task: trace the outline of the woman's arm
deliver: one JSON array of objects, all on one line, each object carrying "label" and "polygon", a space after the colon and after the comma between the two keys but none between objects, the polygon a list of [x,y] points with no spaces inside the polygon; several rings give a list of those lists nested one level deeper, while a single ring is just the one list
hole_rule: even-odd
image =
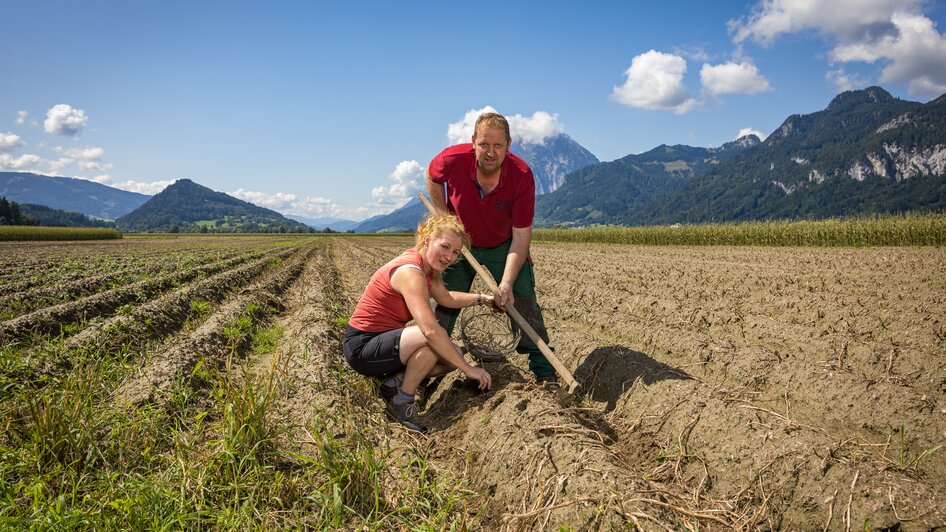
[{"label": "woman's arm", "polygon": [[424,275],[418,270],[411,268],[403,268],[393,274],[391,280],[391,286],[402,295],[414,320],[429,345],[440,358],[458,368],[469,377],[481,381],[484,370],[472,366],[464,359],[459,350],[452,342],[446,332],[437,321],[429,302]]},{"label": "woman's arm", "polygon": [[493,296],[485,294],[460,292],[456,291],[448,291],[442,281],[439,277],[435,277],[432,282],[431,291],[431,295],[438,304],[445,307],[458,309],[476,305],[485,305],[492,304],[493,300]]}]

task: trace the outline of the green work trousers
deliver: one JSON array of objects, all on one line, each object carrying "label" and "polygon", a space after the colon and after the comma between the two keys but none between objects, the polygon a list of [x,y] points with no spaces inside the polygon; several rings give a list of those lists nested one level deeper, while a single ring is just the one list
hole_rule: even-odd
[{"label": "green work trousers", "polygon": [[[541,310],[536,301],[534,270],[530,261],[526,260],[521,269],[513,286],[514,306],[547,345],[549,341]],[[511,240],[495,248],[471,248],[470,251],[480,264],[490,271],[497,283],[501,280],[511,242]],[[452,291],[469,292],[476,274],[474,269],[463,256],[443,273],[442,278],[447,289]],[[529,358],[529,368],[538,377],[551,377],[556,375],[554,368],[531,339],[524,332],[516,349],[518,353],[527,354]],[[452,334],[459,310],[438,306],[435,313],[439,322],[447,330],[448,334]]]}]

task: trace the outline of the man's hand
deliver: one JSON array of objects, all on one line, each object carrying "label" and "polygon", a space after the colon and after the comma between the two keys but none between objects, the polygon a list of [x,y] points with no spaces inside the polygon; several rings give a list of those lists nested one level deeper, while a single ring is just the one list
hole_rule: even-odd
[{"label": "man's hand", "polygon": [[505,308],[506,304],[514,302],[514,297],[512,291],[512,283],[504,280],[498,284],[498,290],[494,296],[494,304],[500,308]]},{"label": "man's hand", "polygon": [[480,390],[490,390],[492,381],[490,374],[482,368],[471,366],[469,371],[465,373],[468,378],[478,381]]}]

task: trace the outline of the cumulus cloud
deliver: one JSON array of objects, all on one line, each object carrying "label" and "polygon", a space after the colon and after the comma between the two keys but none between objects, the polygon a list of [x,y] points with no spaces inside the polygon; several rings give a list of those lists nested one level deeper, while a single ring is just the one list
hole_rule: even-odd
[{"label": "cumulus cloud", "polygon": [[241,188],[229,194],[245,201],[285,214],[314,218],[348,218],[344,208],[338,205],[330,199],[318,197],[308,197],[300,198],[294,194],[281,192],[271,193],[246,190]]},{"label": "cumulus cloud", "polygon": [[[827,54],[831,61],[842,63],[852,62],[883,63],[879,81],[906,84],[909,93],[935,96],[946,91],[946,37],[936,29],[934,22],[921,13],[927,2],[920,0],[837,0],[830,2],[812,2],[808,0],[762,0],[747,17],[728,22],[734,42],[753,41],[768,47],[782,34],[813,32],[833,41],[833,49]],[[861,85],[836,70],[827,78],[839,87]]]},{"label": "cumulus cloud", "polygon": [[741,128],[733,141],[748,135],[756,135],[760,140],[764,141],[767,136],[761,132],[755,129],[751,128]]},{"label": "cumulus cloud", "polygon": [[564,126],[559,122],[557,113],[551,114],[544,111],[537,111],[530,117],[526,117],[518,114],[509,116],[507,118],[513,138],[518,140],[521,143],[536,144],[540,144],[544,143],[545,139],[559,134],[564,133]]},{"label": "cumulus cloud", "polygon": [[906,83],[910,94],[921,94],[938,95],[946,92],[946,36],[937,31],[932,20],[922,15],[898,13],[891,16],[891,22],[897,31],[879,38],[840,45],[831,52],[830,56],[834,61],[843,62],[859,61],[871,63],[882,61],[886,63],[880,75],[880,82]]},{"label": "cumulus cloud", "polygon": [[922,0],[833,0],[829,2],[814,2],[810,0],[763,0],[752,9],[751,15],[727,23],[736,43],[748,40],[767,46],[772,44],[780,35],[812,31],[837,38],[843,41],[861,40],[866,36],[890,31],[891,17],[896,13],[909,12],[916,13],[922,4]]},{"label": "cumulus cloud", "polygon": [[[564,132],[564,125],[559,122],[558,113],[553,114],[543,111],[536,111],[529,117],[518,114],[510,115],[504,115],[509,123],[512,138],[522,143],[537,144],[542,144],[547,138]],[[454,144],[470,142],[474,131],[476,119],[482,114],[489,112],[499,112],[494,108],[488,105],[480,109],[470,110],[458,121],[448,125],[447,137],[449,144]]]},{"label": "cumulus cloud", "polygon": [[750,94],[772,90],[770,82],[760,74],[756,66],[746,61],[738,63],[728,62],[717,65],[704,64],[700,72],[701,82],[705,90],[714,95],[718,95],[735,93],[740,94]]},{"label": "cumulus cloud", "polygon": [[18,125],[22,125],[26,123],[27,118],[30,114],[26,111],[18,111],[16,120],[16,124]]},{"label": "cumulus cloud", "polygon": [[74,136],[80,133],[88,122],[88,118],[85,114],[84,110],[74,108],[67,104],[58,104],[47,110],[47,117],[44,123],[44,128],[47,133],[69,136]]},{"label": "cumulus cloud", "polygon": [[101,160],[105,153],[104,149],[99,147],[73,148],[67,149],[60,147],[56,147],[52,149],[60,155],[60,159],[49,162],[51,169],[57,172],[71,165],[75,165],[82,170],[104,172],[112,168],[113,165],[109,163],[103,163]]},{"label": "cumulus cloud", "polygon": [[16,148],[24,144],[20,136],[9,132],[5,133],[0,133],[0,153],[13,151]]},{"label": "cumulus cloud", "polygon": [[397,208],[405,204],[425,186],[425,167],[416,161],[401,161],[388,178],[395,182],[388,186],[374,187],[371,192],[374,204],[380,208],[389,207]]},{"label": "cumulus cloud", "polygon": [[613,88],[612,98],[622,104],[632,107],[653,110],[667,110],[679,114],[687,113],[695,107],[696,103],[683,83],[683,78],[687,70],[686,60],[680,56],[651,50],[633,58],[631,65],[625,72],[626,80],[622,86]]},{"label": "cumulus cloud", "polygon": [[123,181],[117,181],[111,176],[107,174],[103,174],[88,178],[78,177],[84,179],[123,190],[149,195],[154,195],[162,191],[168,186],[176,181],[176,179],[150,182],[144,182],[131,180]]},{"label": "cumulus cloud", "polygon": [[826,73],[825,78],[835,86],[838,93],[858,89],[863,89],[871,84],[870,80],[859,75],[847,73],[844,68],[830,71]]},{"label": "cumulus cloud", "polygon": [[4,153],[0,153],[0,169],[17,171],[32,170],[36,168],[43,160],[39,156],[32,154],[25,154],[18,157],[13,157],[12,155]]}]

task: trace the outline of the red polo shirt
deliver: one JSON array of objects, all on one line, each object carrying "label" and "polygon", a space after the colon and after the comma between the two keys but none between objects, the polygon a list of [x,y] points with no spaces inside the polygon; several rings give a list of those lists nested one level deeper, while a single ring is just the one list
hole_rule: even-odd
[{"label": "red polo shirt", "polygon": [[512,227],[523,228],[532,226],[535,201],[535,186],[533,174],[527,163],[519,157],[508,152],[502,164],[499,183],[489,194],[482,196],[476,178],[476,161],[473,143],[455,145],[444,150],[433,159],[427,168],[430,176],[435,183],[447,183],[447,207],[458,216],[470,236],[473,247],[494,248],[512,238]]},{"label": "red polo shirt", "polygon": [[[420,253],[415,248],[410,248],[377,270],[372,276],[349,321],[349,325],[363,332],[380,332],[402,328],[413,318],[403,296],[394,289],[391,284],[391,278],[396,270],[401,266],[408,264],[417,265],[423,273],[423,263]],[[429,273],[426,277],[428,295],[431,287],[432,278]]]}]

